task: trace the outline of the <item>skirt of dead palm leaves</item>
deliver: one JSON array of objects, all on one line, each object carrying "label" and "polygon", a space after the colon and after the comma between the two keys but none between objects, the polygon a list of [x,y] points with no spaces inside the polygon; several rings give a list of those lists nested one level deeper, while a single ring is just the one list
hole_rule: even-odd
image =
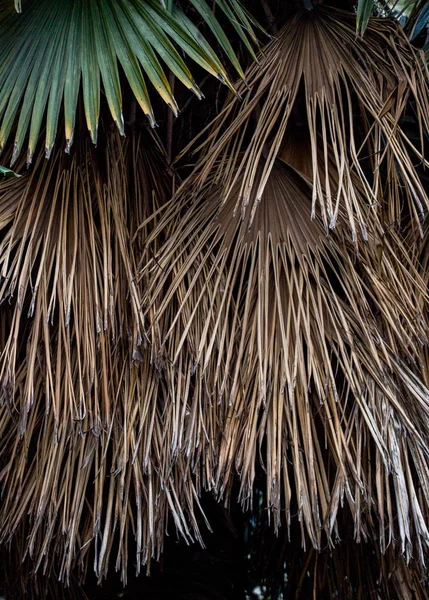
[{"label": "skirt of dead palm leaves", "polygon": [[[170,410],[171,392],[152,363],[140,304],[142,292],[134,277],[146,232],[138,226],[164,201],[169,183],[153,139],[133,137],[125,142],[115,135],[109,138],[103,155],[84,144],[71,158],[59,152],[47,162],[41,155],[32,170],[24,177],[2,184],[0,192],[0,295],[3,306],[0,319],[0,376],[2,396],[0,411],[0,544],[18,544],[22,556],[35,572],[51,573],[67,584],[72,572],[84,578],[90,556],[95,573],[102,579],[109,568],[119,570],[125,583],[129,561],[139,567],[159,558],[170,514],[179,533],[188,541],[200,537],[195,512],[199,513],[199,483],[193,477],[189,457],[176,450],[175,412]],[[128,558],[129,539],[135,540],[133,558]]]},{"label": "skirt of dead palm leaves", "polygon": [[[427,558],[429,494],[429,393],[424,373],[427,338],[427,285],[400,234],[401,219],[408,220],[413,235],[420,230],[419,213],[429,203],[413,162],[423,151],[406,140],[399,123],[409,97],[414,100],[421,132],[428,124],[426,74],[392,22],[371,21],[365,38],[356,42],[350,16],[322,9],[316,14],[291,21],[250,70],[241,105],[233,98],[214,123],[194,174],[161,212],[168,195],[168,181],[153,140],[109,136],[104,152],[82,145],[71,158],[58,153],[47,162],[40,158],[25,177],[0,184],[0,377],[2,400],[0,408],[0,545],[14,544],[30,570],[69,582],[73,572],[83,579],[90,567],[101,580],[111,568],[120,571],[124,582],[131,562],[137,569],[160,556],[169,523],[186,541],[201,540],[201,492],[204,488],[229,505],[235,478],[240,480],[239,498],[245,508],[252,508],[255,473],[261,464],[266,474],[264,499],[271,525],[284,540],[297,525],[301,542],[313,558],[333,550],[351,528],[356,543],[371,543],[384,573],[398,563],[394,587],[411,589]],[[304,121],[302,140],[291,123],[291,114]],[[357,106],[362,117],[358,129],[352,117]]]},{"label": "skirt of dead palm leaves", "polygon": [[382,555],[394,548],[408,561],[415,557],[423,569],[429,545],[428,393],[422,349],[427,343],[427,285],[402,238],[401,223],[408,223],[415,235],[422,231],[419,213],[429,202],[413,161],[413,154],[425,163],[422,147],[412,146],[399,125],[409,99],[413,100],[422,137],[429,123],[426,75],[418,57],[392,21],[372,20],[368,36],[356,42],[353,17],[325,8],[290,21],[247,73],[247,86],[239,89],[243,99],[231,98],[207,132],[195,170],[174,197],[149,238],[149,245],[166,236],[141,272],[149,283],[144,298],[146,315],[151,324],[153,355],[172,381],[180,373],[195,373],[197,385],[182,387],[182,402],[191,405],[192,434],[202,450],[204,485],[228,504],[236,472],[242,481],[239,497],[244,507],[251,508],[256,464],[262,464],[266,474],[265,501],[275,528],[299,519],[303,546],[309,543],[317,550],[334,546],[343,535],[339,514],[348,513],[353,522],[356,542],[370,539],[378,544]]}]

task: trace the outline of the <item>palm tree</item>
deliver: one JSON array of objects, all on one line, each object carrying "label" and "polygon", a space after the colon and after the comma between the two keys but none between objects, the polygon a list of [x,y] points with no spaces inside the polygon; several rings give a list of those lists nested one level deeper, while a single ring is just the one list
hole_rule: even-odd
[{"label": "palm tree", "polygon": [[[92,570],[99,583],[116,569],[126,585],[131,566],[157,569],[169,530],[190,544],[208,540],[205,531],[230,517],[211,508],[205,492],[230,510],[236,498],[252,516],[243,521],[248,541],[236,551],[267,557],[261,578],[269,594],[292,592],[297,596],[360,597],[376,592],[385,597],[426,597],[424,580],[429,541],[429,396],[427,370],[428,315],[425,153],[429,123],[429,95],[424,43],[426,4],[420,1],[406,10],[406,27],[401,27],[386,4],[373,19],[374,3],[360,0],[355,14],[347,7],[286,4],[278,10],[266,0],[251,7],[259,22],[266,18],[274,38],[255,55],[266,38],[257,21],[237,0],[191,0],[183,5],[157,0],[78,0],[62,4],[49,0],[36,3],[0,1],[0,144],[4,163],[22,177],[5,177],[0,184],[0,373],[2,402],[0,408],[0,541],[6,553],[7,577],[20,563],[18,591],[59,580],[60,588],[90,578]],[[180,117],[185,134],[172,119],[190,104],[189,90],[202,99],[199,79],[207,86],[206,117],[193,108]],[[182,597],[238,597],[237,585],[219,591],[202,583]],[[266,554],[272,531],[281,539],[276,570]],[[240,76],[234,86],[223,64]],[[363,584],[349,566],[354,559]],[[196,154],[196,164],[178,168]],[[159,136],[150,128],[161,121]],[[182,150],[174,166],[170,157]]]}]

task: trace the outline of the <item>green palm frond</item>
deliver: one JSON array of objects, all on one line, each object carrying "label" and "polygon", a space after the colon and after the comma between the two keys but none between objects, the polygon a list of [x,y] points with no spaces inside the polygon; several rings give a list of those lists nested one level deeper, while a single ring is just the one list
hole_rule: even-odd
[{"label": "green palm frond", "polygon": [[[50,155],[56,136],[61,105],[64,104],[66,149],[72,144],[75,124],[78,95],[82,83],[86,122],[94,143],[96,143],[100,106],[100,96],[103,89],[112,116],[120,132],[124,130],[120,73],[121,67],[137,100],[153,126],[156,122],[147,85],[148,80],[176,115],[178,110],[165,70],[165,66],[188,88],[201,98],[201,93],[181,55],[186,55],[211,74],[231,86],[227,73],[221,61],[194,24],[180,8],[173,5],[170,12],[159,0],[86,0],[61,3],[54,0],[42,0],[38,2],[23,2],[22,14],[17,14],[9,1],[2,8],[0,35],[2,42],[0,53],[0,152],[4,147],[18,118],[12,164],[23,148],[28,133],[28,163],[31,161],[46,112],[46,132],[45,141],[46,155]],[[193,7],[206,23],[230,62],[242,78],[243,73],[235,53],[217,18],[204,0],[189,0]],[[255,40],[251,19],[236,0],[222,0],[218,5],[239,32],[252,53],[250,39]]]},{"label": "green palm frond", "polygon": [[424,29],[428,27],[429,21],[429,3],[425,0],[421,0],[413,3],[411,9],[404,27],[411,40],[414,40]]},{"label": "green palm frond", "polygon": [[358,35],[363,36],[372,15],[377,14],[387,17],[392,17],[399,20],[410,40],[414,40],[424,28],[428,27],[429,17],[429,4],[427,0],[391,0],[381,3],[376,0],[358,0],[357,4],[356,21],[356,30]]},{"label": "green palm frond", "polygon": [[358,0],[356,20],[356,29],[359,34],[363,35],[365,31],[368,24],[370,18],[374,11],[375,5],[374,0]]}]

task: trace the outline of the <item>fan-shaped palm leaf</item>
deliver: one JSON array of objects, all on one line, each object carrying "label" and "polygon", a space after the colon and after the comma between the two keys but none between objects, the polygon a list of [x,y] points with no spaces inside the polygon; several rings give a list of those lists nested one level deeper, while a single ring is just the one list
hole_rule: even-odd
[{"label": "fan-shaped palm leaf", "polygon": [[[50,0],[23,3],[23,14],[17,14],[8,0],[3,0],[1,8],[0,36],[2,40],[0,55],[0,150],[4,149],[17,116],[18,120],[12,164],[20,152],[29,130],[28,151],[28,162],[31,162],[45,112],[46,116],[45,149],[49,157],[55,138],[61,106],[64,101],[66,148],[70,148],[73,138],[79,89],[82,82],[86,121],[94,144],[97,139],[101,87],[102,83],[111,114],[119,129],[123,133],[122,99],[119,69],[120,65],[140,105],[153,126],[154,116],[144,75],[177,115],[177,106],[160,59],[184,85],[201,97],[201,93],[182,57],[180,50],[209,72],[229,84],[227,73],[219,59],[193,23],[179,8],[173,7],[170,13],[159,0],[89,0],[61,3]],[[189,0],[194,8],[206,22],[238,73],[243,76],[239,63],[228,39],[205,0]],[[250,19],[237,0],[222,0],[219,5],[251,49],[248,38],[254,38]]]},{"label": "fan-shaped palm leaf", "polygon": [[155,152],[156,140],[133,137],[131,141],[121,141],[118,134],[110,137],[104,154],[97,154],[84,142],[70,158],[59,150],[48,163],[40,154],[32,171],[21,178],[0,183],[0,245],[2,318],[0,322],[0,480],[3,494],[0,509],[0,543],[20,537],[24,544],[22,559],[27,555],[34,570],[53,571],[65,583],[73,569],[85,573],[90,556],[95,552],[95,570],[99,577],[105,576],[115,554],[116,567],[126,581],[130,537],[135,537],[135,564],[138,571],[161,553],[168,514],[173,517],[178,532],[189,541],[200,535],[194,511],[198,506],[198,485],[193,480],[190,463],[174,449],[174,430],[168,391],[150,361],[150,351],[144,347],[143,320],[139,304],[142,292],[134,278],[136,252],[142,252],[145,230],[136,227],[152,213],[167,193],[168,176],[160,172],[160,155]]},{"label": "fan-shaped palm leaf", "polygon": [[[206,452],[217,473],[206,480],[219,496],[229,495],[234,467],[241,474],[241,502],[249,504],[258,456],[264,452],[267,475],[267,501],[277,527],[284,509],[288,523],[294,510],[302,517],[303,531],[317,549],[323,547],[322,531],[332,544],[340,533],[335,520],[344,495],[354,520],[356,537],[378,539],[382,550],[398,538],[401,550],[409,559],[414,546],[423,562],[429,538],[423,515],[429,508],[429,471],[427,463],[429,392],[403,357],[418,361],[421,340],[426,338],[425,328],[416,317],[416,307],[424,286],[396,236],[390,239],[375,222],[368,226],[366,243],[359,244],[359,258],[355,265],[353,245],[348,242],[346,213],[339,209],[338,228],[327,238],[319,220],[309,221],[312,192],[302,175],[313,169],[308,164],[301,167],[300,174],[276,161],[263,185],[261,199],[256,194],[267,170],[264,159],[255,169],[255,184],[244,207],[239,201],[243,175],[235,178],[227,199],[214,181],[219,177],[217,170],[196,195],[193,175],[167,209],[155,233],[164,231],[167,240],[148,267],[151,283],[147,299],[154,324],[156,350],[178,369],[192,362],[200,382],[196,405],[203,432],[212,431],[211,423],[219,423],[215,436],[206,433]],[[405,475],[411,462],[417,471],[417,483]],[[357,204],[366,203],[357,184],[354,189]],[[227,160],[218,169],[229,170]]]},{"label": "fan-shaped palm leaf", "polygon": [[[423,162],[423,133],[429,126],[427,78],[419,59],[397,23],[389,19],[371,19],[364,38],[355,40],[354,15],[320,7],[309,14],[298,15],[287,23],[275,41],[271,42],[246,75],[249,86],[239,85],[237,89],[244,98],[242,103],[232,97],[212,126],[203,147],[207,155],[199,164],[196,183],[199,187],[219,162],[229,166],[219,170],[216,180],[224,189],[223,198],[227,199],[236,181],[242,181],[239,193],[243,206],[249,202],[260,157],[267,156],[263,176],[259,179],[254,201],[259,201],[288,125],[301,122],[310,135],[313,160],[313,191],[311,213],[315,217],[317,204],[326,229],[334,227],[341,209],[348,215],[352,236],[355,241],[360,231],[365,239],[366,218],[371,212],[360,207],[355,197],[352,173],[359,178],[366,195],[368,209],[382,204],[386,209],[384,220],[389,226],[400,222],[402,205],[406,202],[418,228],[421,215],[429,205],[427,195],[416,173],[413,156]],[[415,148],[399,126],[411,98],[414,104],[420,129],[421,145]],[[329,175],[334,167],[338,183],[336,195],[330,190]],[[320,148],[325,159],[323,170],[316,168]],[[334,165],[328,165],[328,145],[333,148]]]}]

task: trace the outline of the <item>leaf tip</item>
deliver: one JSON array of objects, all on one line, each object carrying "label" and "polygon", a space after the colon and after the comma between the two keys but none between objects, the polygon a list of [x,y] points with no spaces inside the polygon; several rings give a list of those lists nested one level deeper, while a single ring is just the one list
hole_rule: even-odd
[{"label": "leaf tip", "polygon": [[47,144],[45,147],[45,158],[49,160],[50,159],[53,147],[53,143],[52,143],[48,146]]},{"label": "leaf tip", "polygon": [[28,167],[32,164],[33,156],[33,151],[30,149],[27,150],[26,166]]},{"label": "leaf tip", "polygon": [[19,147],[17,142],[15,142],[13,147],[13,151],[12,156],[10,163],[10,166],[13,166],[17,159],[19,152]]}]

